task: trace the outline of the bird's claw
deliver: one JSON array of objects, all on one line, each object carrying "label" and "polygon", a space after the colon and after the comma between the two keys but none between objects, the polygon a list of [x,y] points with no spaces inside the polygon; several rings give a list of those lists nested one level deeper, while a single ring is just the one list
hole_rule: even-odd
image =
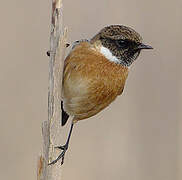
[{"label": "bird's claw", "polygon": [[48,165],[52,165],[56,163],[58,160],[62,159],[61,162],[61,166],[64,162],[64,157],[66,152],[68,148],[68,144],[64,144],[66,145],[54,147],[62,150],[61,154],[55,159],[55,160],[48,164]]},{"label": "bird's claw", "polygon": [[63,150],[67,150],[68,149],[68,145],[66,144],[62,146],[56,146],[55,148]]}]

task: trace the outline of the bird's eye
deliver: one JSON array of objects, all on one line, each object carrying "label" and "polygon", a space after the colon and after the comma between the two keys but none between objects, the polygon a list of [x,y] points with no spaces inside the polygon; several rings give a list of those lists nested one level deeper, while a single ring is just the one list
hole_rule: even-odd
[{"label": "bird's eye", "polygon": [[117,39],[116,44],[119,48],[127,48],[129,46],[129,42],[126,40],[118,40]]}]

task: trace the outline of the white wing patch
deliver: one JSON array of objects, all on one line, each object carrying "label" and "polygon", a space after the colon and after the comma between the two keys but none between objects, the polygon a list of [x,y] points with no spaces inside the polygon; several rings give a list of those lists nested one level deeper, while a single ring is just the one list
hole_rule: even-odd
[{"label": "white wing patch", "polygon": [[103,46],[101,46],[100,50],[100,54],[101,52],[109,61],[117,63],[120,63],[120,61],[117,57],[113,55],[109,49]]}]

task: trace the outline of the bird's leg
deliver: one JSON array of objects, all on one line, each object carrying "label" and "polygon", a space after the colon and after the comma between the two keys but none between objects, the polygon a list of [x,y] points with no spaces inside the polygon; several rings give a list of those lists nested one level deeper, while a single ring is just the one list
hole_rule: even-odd
[{"label": "bird's leg", "polygon": [[61,146],[54,147],[59,149],[63,150],[62,151],[60,155],[53,161],[50,163],[48,164],[50,165],[55,164],[58,160],[62,159],[61,164],[61,166],[64,162],[64,157],[66,152],[68,148],[69,143],[72,131],[74,123],[72,122],[68,137],[68,138],[65,145]]},{"label": "bird's leg", "polygon": [[69,143],[72,132],[73,126],[73,122],[71,125],[70,131],[68,137],[68,138],[65,145],[61,146],[57,146],[56,148],[63,150],[65,150],[66,149],[67,151]]}]

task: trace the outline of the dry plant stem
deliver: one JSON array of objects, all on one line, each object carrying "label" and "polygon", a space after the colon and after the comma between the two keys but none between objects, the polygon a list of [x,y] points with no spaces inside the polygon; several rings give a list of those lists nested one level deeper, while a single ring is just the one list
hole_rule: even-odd
[{"label": "dry plant stem", "polygon": [[42,126],[43,142],[43,151],[38,163],[37,180],[61,180],[61,161],[53,165],[48,166],[48,163],[56,158],[60,152],[55,149],[53,146],[60,145],[61,135],[60,131],[61,127],[60,121],[61,119],[61,102],[62,76],[64,57],[67,39],[67,30],[63,29],[62,12],[62,0],[52,0],[52,10],[51,25],[50,48],[50,53],[49,74],[49,78],[48,101],[48,121],[43,122]]}]

